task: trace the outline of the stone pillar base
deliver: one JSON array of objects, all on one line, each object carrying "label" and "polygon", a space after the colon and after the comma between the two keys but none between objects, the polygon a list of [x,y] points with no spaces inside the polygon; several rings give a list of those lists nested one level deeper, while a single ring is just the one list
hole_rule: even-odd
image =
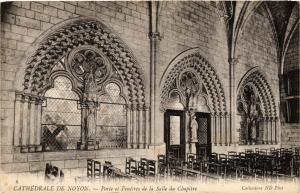
[{"label": "stone pillar base", "polygon": [[192,142],[190,145],[190,153],[196,154],[196,143]]},{"label": "stone pillar base", "polygon": [[136,144],[132,144],[132,148],[135,149],[139,146]]},{"label": "stone pillar base", "polygon": [[23,153],[28,153],[29,151],[29,147],[27,146],[23,146],[22,148],[21,146],[20,152]]}]

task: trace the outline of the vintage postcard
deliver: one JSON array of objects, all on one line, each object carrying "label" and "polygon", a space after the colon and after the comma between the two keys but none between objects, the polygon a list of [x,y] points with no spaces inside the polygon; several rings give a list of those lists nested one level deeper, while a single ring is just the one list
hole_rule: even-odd
[{"label": "vintage postcard", "polygon": [[183,1],[1,1],[1,22],[0,115],[1,119],[0,162],[0,193],[53,192],[158,193],[300,193],[300,187],[299,52],[299,1]]}]

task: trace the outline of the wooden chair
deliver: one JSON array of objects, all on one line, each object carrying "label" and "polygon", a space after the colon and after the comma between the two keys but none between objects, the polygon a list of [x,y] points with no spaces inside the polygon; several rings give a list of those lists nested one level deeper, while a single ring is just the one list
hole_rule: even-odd
[{"label": "wooden chair", "polygon": [[94,160],[90,159],[87,159],[87,177],[89,178],[93,178],[94,176],[94,168],[93,170],[94,164]]},{"label": "wooden chair", "polygon": [[147,159],[145,158],[141,158],[139,162],[138,163],[138,175],[144,177],[146,176],[147,168]]},{"label": "wooden chair", "polygon": [[181,179],[183,176],[183,170],[182,170],[184,166],[184,162],[180,160],[175,159],[174,161],[173,159],[172,165],[170,167],[170,175],[173,177]]},{"label": "wooden chair", "polygon": [[155,177],[156,175],[156,161],[154,160],[147,160],[147,168],[146,175],[151,177]]},{"label": "wooden chair", "polygon": [[164,176],[168,173],[168,169],[166,161],[166,159],[165,155],[158,155],[157,164],[158,162],[158,175],[163,176]]},{"label": "wooden chair", "polygon": [[228,158],[226,154],[219,154],[219,158],[218,162],[220,165],[220,171],[219,171],[221,175],[225,178],[227,175],[227,171],[229,170],[230,166],[230,164]]},{"label": "wooden chair", "polygon": [[103,166],[103,172],[102,172],[104,177],[111,177],[112,172],[111,174],[111,170],[108,169],[113,166],[111,162],[109,161],[105,161],[105,164]]},{"label": "wooden chair", "polygon": [[196,154],[190,153],[188,153],[187,156],[187,168],[192,169],[193,167],[194,160],[196,159]]},{"label": "wooden chair", "polygon": [[126,157],[125,172],[127,174],[137,174],[137,161],[130,157],[128,157],[127,159]]},{"label": "wooden chair", "polygon": [[101,177],[101,163],[98,161],[94,161],[94,165],[93,169],[94,173],[93,171],[94,179],[100,179]]}]

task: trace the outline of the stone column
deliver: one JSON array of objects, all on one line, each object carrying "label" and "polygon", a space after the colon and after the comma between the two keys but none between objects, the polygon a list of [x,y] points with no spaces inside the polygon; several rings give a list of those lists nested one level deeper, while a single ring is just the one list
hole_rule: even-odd
[{"label": "stone column", "polygon": [[216,145],[219,145],[220,143],[220,114],[218,113],[216,113],[215,118],[216,122],[215,123],[215,128],[216,142],[215,141]]},{"label": "stone column", "polygon": [[276,123],[275,121],[276,125],[276,144],[279,144],[281,141],[281,137],[280,139],[281,135],[280,122],[280,120],[277,116],[276,119]]},{"label": "stone column", "polygon": [[158,27],[159,27],[159,12],[158,14],[160,4],[159,2],[151,1],[149,4],[150,26],[149,31],[150,47],[150,69],[149,73],[150,81],[149,80],[150,86],[150,110],[151,112],[150,117],[151,141],[151,145],[162,145],[163,143],[162,124],[162,120],[160,116],[160,111],[159,106],[160,98],[158,94],[157,96],[158,89],[157,85],[158,83],[156,75],[157,74],[157,70],[156,66],[159,65],[159,46],[161,38]]},{"label": "stone column", "polygon": [[210,117],[211,129],[211,143],[215,145],[215,117],[214,113],[211,113]]},{"label": "stone column", "polygon": [[271,131],[272,127],[271,122],[271,117],[267,117],[267,138],[268,136],[267,144],[271,144],[272,135]]},{"label": "stone column", "polygon": [[150,141],[150,137],[151,133],[150,132],[149,111],[149,107],[145,105],[144,107],[145,121],[145,143],[144,147],[147,148],[149,148]]},{"label": "stone column", "polygon": [[36,130],[36,98],[34,97],[30,97],[29,100],[29,146],[30,144],[29,150],[30,152],[34,152],[35,150],[35,146]]},{"label": "stone column", "polygon": [[263,144],[266,144],[266,138],[267,140],[266,135],[266,119],[264,116],[262,119],[261,125],[262,123],[263,131],[263,140],[262,138]]},{"label": "stone column", "polygon": [[131,125],[132,121],[132,115],[131,108],[131,104],[127,104],[126,106],[127,112],[125,113],[127,113],[126,117],[127,121],[126,120],[127,124],[126,126],[127,128],[127,148],[131,148],[132,142],[131,144],[132,140],[131,132],[132,130],[132,126],[131,128],[132,124]]},{"label": "stone column", "polygon": [[230,109],[230,116],[231,114],[230,123],[230,127],[232,135],[233,136],[231,136],[233,140],[230,142],[235,145],[237,144],[239,140],[237,139],[236,138],[236,132],[237,134],[235,122],[236,110],[236,94],[235,77],[235,67],[238,62],[239,61],[235,58],[230,58],[229,61],[230,71],[229,69],[230,84],[229,88],[230,88]]},{"label": "stone column", "polygon": [[24,152],[28,152],[29,136],[29,100],[30,100],[28,95],[24,95],[23,98],[22,103],[23,101],[23,106],[22,123],[22,138],[21,143],[22,147],[21,151]]},{"label": "stone column", "polygon": [[231,138],[230,123],[230,116],[227,112],[225,115],[225,122],[226,130],[225,128],[226,134],[226,138],[225,145],[226,145],[230,146],[231,144]]},{"label": "stone column", "polygon": [[144,140],[143,136],[144,130],[144,124],[145,126],[144,122],[143,111],[143,107],[144,106],[140,105],[138,107],[138,121],[139,119],[138,124],[138,146],[139,148],[143,148],[144,144]]},{"label": "stone column", "polygon": [[21,102],[22,100],[22,94],[18,94],[17,92],[15,102],[15,114],[14,131],[14,146],[18,146],[21,145],[21,137],[22,129],[21,131],[22,125],[22,121],[21,123],[22,116],[21,112],[22,114],[23,103]]},{"label": "stone column", "polygon": [[35,132],[36,134],[35,143],[36,147],[36,151],[40,151],[42,150],[41,141],[41,130],[42,116],[41,116],[42,114],[42,110],[43,98],[39,97],[36,102],[36,128],[35,126],[36,130]]},{"label": "stone column", "polygon": [[220,112],[220,119],[221,117],[220,124],[221,131],[220,136],[220,145],[224,145],[226,144],[225,140],[226,142],[226,135],[225,130],[226,132],[225,128],[226,130],[226,124],[225,120],[226,118],[226,114],[222,112],[221,114]]},{"label": "stone column", "polygon": [[272,144],[276,144],[276,118],[274,117],[272,117]]},{"label": "stone column", "polygon": [[133,148],[137,148],[137,114],[138,116],[137,112],[137,108],[136,104],[133,104],[132,107],[132,118],[133,116],[132,123],[132,132],[133,138],[132,142]]}]

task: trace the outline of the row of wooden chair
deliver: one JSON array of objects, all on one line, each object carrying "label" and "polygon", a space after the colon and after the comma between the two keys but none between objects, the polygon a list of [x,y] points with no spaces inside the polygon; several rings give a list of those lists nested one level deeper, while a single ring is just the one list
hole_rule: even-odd
[{"label": "row of wooden chair", "polygon": [[128,157],[127,159],[126,157],[125,169],[125,173],[130,174],[136,175],[144,177],[151,177],[156,176],[156,161],[154,160],[143,158],[142,158],[138,161],[130,157]]},{"label": "row of wooden chair", "polygon": [[93,180],[101,179],[102,178],[106,178],[119,177],[122,170],[115,167],[114,167],[110,161],[105,161],[102,165],[99,161],[91,159],[87,159],[87,177]]},{"label": "row of wooden chair", "polygon": [[[300,170],[300,166],[299,147],[286,149],[284,148],[274,149],[276,148],[264,149],[246,150],[243,152],[230,151],[226,154],[211,153],[207,158],[199,156],[195,154],[187,154],[186,160],[181,160],[175,157],[162,155],[158,155],[158,175],[163,177],[168,176],[182,176],[184,171],[199,171],[203,175],[211,174],[219,176],[225,179],[246,179],[265,180],[274,177],[278,178],[292,179],[299,176]],[[189,172],[192,174],[199,174],[196,172]]]}]

